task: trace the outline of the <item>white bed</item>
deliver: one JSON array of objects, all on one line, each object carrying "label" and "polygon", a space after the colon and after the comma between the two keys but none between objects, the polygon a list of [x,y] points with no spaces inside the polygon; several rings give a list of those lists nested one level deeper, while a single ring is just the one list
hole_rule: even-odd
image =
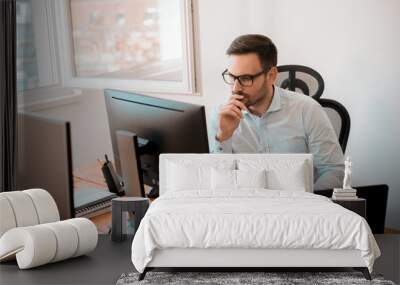
[{"label": "white bed", "polygon": [[132,262],[143,278],[147,270],[157,267],[235,267],[239,269],[249,267],[352,267],[361,269],[367,279],[372,269],[374,261],[381,253],[365,219],[322,196],[312,194],[312,156],[305,154],[278,155],[274,154],[199,154],[165,154],[160,156],[160,197],[152,203],[137,231],[132,244]]}]

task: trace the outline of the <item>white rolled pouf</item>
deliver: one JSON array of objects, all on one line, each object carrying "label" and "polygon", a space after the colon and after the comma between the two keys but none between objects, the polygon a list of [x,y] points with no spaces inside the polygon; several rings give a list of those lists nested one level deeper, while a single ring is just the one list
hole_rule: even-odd
[{"label": "white rolled pouf", "polygon": [[29,226],[46,223],[58,221],[60,220],[59,212],[56,204],[50,193],[42,189],[30,189],[22,191],[13,191],[0,193],[0,237],[7,231],[15,227]]},{"label": "white rolled pouf", "polygon": [[84,218],[75,218],[64,221],[71,224],[76,230],[78,234],[78,246],[77,250],[74,255],[74,257],[82,255],[95,249],[98,241],[98,232],[95,224],[88,219]]},{"label": "white rolled pouf", "polygon": [[75,229],[72,229],[70,224],[63,221],[62,222],[58,222],[43,224],[43,226],[49,228],[53,232],[56,237],[57,247],[57,251],[54,257],[51,262],[55,262],[69,258],[75,255],[78,248],[78,234]]},{"label": "white rolled pouf", "polygon": [[40,189],[29,189],[21,192],[28,194],[32,200],[36,210],[38,216],[39,224],[49,223],[59,221],[60,217],[58,209],[55,201],[51,195],[46,190]]},{"label": "white rolled pouf", "polygon": [[0,196],[0,237],[6,232],[11,229],[16,227],[16,220],[10,202],[6,198],[1,195]]},{"label": "white rolled pouf", "polygon": [[20,269],[26,269],[42,265],[51,262],[51,261],[55,255],[57,248],[57,243],[55,235],[50,229],[42,227],[41,225],[35,225],[37,226],[21,227],[12,229],[6,232],[0,239],[0,258],[1,262],[5,257],[7,261],[15,256]]},{"label": "white rolled pouf", "polygon": [[16,226],[19,227],[30,226],[38,224],[39,222],[35,207],[32,200],[30,196],[22,191],[13,191],[11,192],[6,192],[0,193],[0,195],[8,200],[13,211],[14,218],[16,222]]},{"label": "white rolled pouf", "polygon": [[85,218],[77,218],[68,220],[57,222],[26,227],[20,227],[9,230],[0,238],[0,261],[8,260],[16,255],[17,262],[20,269],[26,269],[36,267],[47,263],[54,262],[85,254],[95,249],[98,239],[98,235],[96,227],[91,221]]}]

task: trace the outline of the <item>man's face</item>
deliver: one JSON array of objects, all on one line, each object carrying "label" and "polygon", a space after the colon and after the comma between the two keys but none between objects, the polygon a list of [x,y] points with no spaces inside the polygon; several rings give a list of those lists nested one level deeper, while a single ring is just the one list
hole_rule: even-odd
[{"label": "man's face", "polygon": [[[237,79],[232,86],[232,94],[244,95],[244,99],[242,101],[247,107],[254,106],[262,102],[266,97],[272,96],[272,86],[275,80],[276,79],[271,77],[269,71],[268,73],[264,73],[254,78],[252,86],[242,86]],[[253,53],[238,55],[230,55],[230,65],[228,69],[229,73],[235,76],[250,75],[254,75],[260,73],[263,69],[257,54]]]}]

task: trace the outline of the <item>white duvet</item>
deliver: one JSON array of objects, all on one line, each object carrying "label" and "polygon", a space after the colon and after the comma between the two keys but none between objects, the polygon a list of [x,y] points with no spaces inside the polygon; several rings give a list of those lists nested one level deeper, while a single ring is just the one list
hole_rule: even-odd
[{"label": "white duvet", "polygon": [[251,189],[231,192],[221,193],[216,198],[215,193],[208,195],[204,192],[200,195],[195,191],[185,191],[166,193],[153,202],[142,221],[133,240],[132,249],[132,261],[136,269],[141,273],[152,258],[155,249],[176,248],[274,248],[331,249],[359,249],[371,273],[374,261],[380,255],[380,251],[365,219],[322,196],[304,192],[257,189]]}]

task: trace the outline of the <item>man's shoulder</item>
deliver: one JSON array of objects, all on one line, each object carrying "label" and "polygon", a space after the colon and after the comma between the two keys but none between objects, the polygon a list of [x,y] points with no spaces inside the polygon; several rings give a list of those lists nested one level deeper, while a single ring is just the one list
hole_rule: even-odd
[{"label": "man's shoulder", "polygon": [[318,104],[316,101],[316,100],[309,96],[302,93],[297,92],[286,89],[279,88],[280,92],[282,97],[290,101],[295,102],[307,104],[314,104],[312,105]]},{"label": "man's shoulder", "polygon": [[292,91],[285,89],[279,88],[281,96],[284,101],[290,105],[294,107],[299,107],[301,106],[307,108],[312,108],[318,106],[320,106],[318,102],[316,100],[309,96],[302,93]]}]

